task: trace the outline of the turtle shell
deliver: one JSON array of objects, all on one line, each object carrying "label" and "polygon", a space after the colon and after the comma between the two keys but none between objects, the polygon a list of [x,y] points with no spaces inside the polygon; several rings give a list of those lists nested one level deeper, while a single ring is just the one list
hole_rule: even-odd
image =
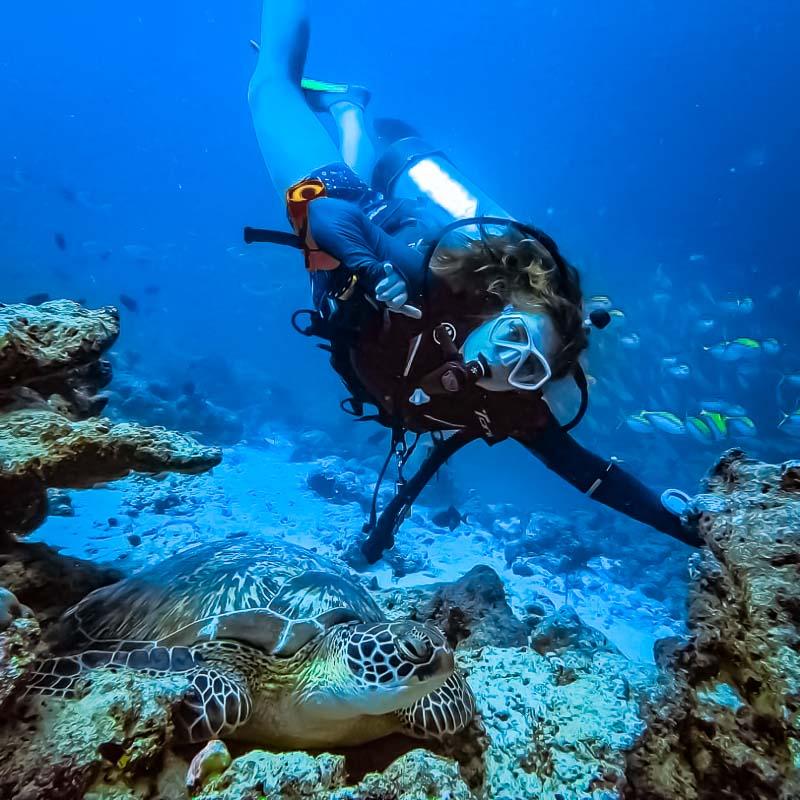
[{"label": "turtle shell", "polygon": [[58,635],[63,649],[76,650],[138,647],[149,644],[186,646],[217,639],[235,639],[277,656],[288,656],[333,625],[349,621],[378,622],[385,617],[363,586],[343,567],[307,549],[275,539],[245,541],[200,546],[182,552],[149,569],[113,585],[92,592],[63,616]]}]

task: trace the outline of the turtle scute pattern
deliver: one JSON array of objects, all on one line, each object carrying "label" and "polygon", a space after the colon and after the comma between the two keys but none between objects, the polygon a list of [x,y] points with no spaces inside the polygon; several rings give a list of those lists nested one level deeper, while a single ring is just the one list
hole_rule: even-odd
[{"label": "turtle scute pattern", "polygon": [[[377,691],[384,685],[427,679],[453,667],[453,655],[442,633],[432,626],[407,620],[388,622],[365,588],[343,567],[311,551],[274,539],[195,547],[118,584],[95,591],[66,614],[60,634],[60,656],[40,663],[34,683],[37,692],[64,697],[75,695],[93,667],[129,667],[155,675],[170,672],[187,672],[189,687],[175,714],[179,736],[190,742],[225,736],[254,723],[250,718],[265,688],[271,692],[273,679],[297,672],[308,656],[303,646],[334,628],[333,635],[351,673]],[[440,690],[396,714],[398,722],[419,738],[438,737],[462,729],[474,713],[474,700],[463,676],[454,671]]]},{"label": "turtle scute pattern", "polygon": [[407,679],[415,672],[421,677],[432,669],[438,652],[446,646],[446,640],[438,631],[405,621],[401,622],[360,625],[355,628],[348,641],[347,652],[348,666],[353,673],[369,684],[378,685],[396,682],[400,679]]},{"label": "turtle scute pattern", "polygon": [[63,644],[72,649],[111,648],[123,641],[140,645],[171,637],[170,644],[191,645],[194,640],[198,623],[222,614],[252,610],[263,610],[289,621],[314,620],[321,615],[339,610],[342,620],[381,621],[384,615],[366,590],[341,566],[309,550],[277,540],[265,539],[250,543],[234,542],[229,544],[200,546],[172,557],[139,575],[92,593],[66,615],[61,637]]}]

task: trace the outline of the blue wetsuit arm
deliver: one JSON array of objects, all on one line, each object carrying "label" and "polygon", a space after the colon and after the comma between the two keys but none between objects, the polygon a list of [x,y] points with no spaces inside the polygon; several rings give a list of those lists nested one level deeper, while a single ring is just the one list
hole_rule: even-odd
[{"label": "blue wetsuit arm", "polygon": [[405,279],[410,298],[416,298],[423,288],[423,259],[420,253],[409,247],[403,242],[390,236],[365,216],[358,206],[350,202],[335,198],[322,197],[311,202],[308,207],[309,230],[318,247],[341,262],[345,267],[357,273],[366,283],[367,288],[372,292],[385,275],[383,266],[388,261]]}]

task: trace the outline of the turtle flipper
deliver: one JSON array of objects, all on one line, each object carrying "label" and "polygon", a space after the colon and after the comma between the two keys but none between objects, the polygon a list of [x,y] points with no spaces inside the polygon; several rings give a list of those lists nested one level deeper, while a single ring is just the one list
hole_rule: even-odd
[{"label": "turtle flipper", "polygon": [[81,663],[81,655],[45,659],[35,664],[30,680],[25,689],[24,696],[30,695],[53,696],[65,698],[72,698],[79,695],[82,683],[85,679],[85,670]]},{"label": "turtle flipper", "polygon": [[150,647],[145,648],[108,650],[89,650],[78,654],[44,659],[35,665],[31,679],[24,694],[73,698],[79,695],[87,681],[91,670],[103,668],[129,668],[154,676],[161,674],[187,671],[197,669],[199,661],[188,647]]},{"label": "turtle flipper", "polygon": [[198,669],[193,673],[191,686],[184,694],[173,713],[173,721],[179,738],[188,742],[197,742],[229,736],[235,729],[247,721],[252,711],[252,700],[245,680],[233,671],[221,671],[213,668]]},{"label": "turtle flipper", "polygon": [[415,738],[426,739],[439,739],[459,732],[468,726],[475,714],[475,702],[473,694],[464,676],[456,669],[440,688],[430,693],[411,705],[396,712],[402,723],[402,732]]},{"label": "turtle flipper", "polygon": [[212,666],[206,667],[203,657],[198,651],[187,647],[151,647],[144,649],[105,651],[97,650],[43,660],[35,666],[31,681],[26,688],[26,695],[54,696],[68,699],[80,696],[92,670],[104,668],[129,668],[154,676],[188,671],[191,682],[175,709],[174,721],[179,738],[188,742],[202,741],[227,735],[246,721],[252,711],[252,701],[244,679],[234,670],[218,670]]}]

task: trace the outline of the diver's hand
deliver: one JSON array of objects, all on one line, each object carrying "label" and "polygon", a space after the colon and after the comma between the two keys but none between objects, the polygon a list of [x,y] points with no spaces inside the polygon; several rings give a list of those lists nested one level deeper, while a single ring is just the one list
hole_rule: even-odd
[{"label": "diver's hand", "polygon": [[386,304],[390,311],[404,315],[414,319],[420,319],[422,315],[421,310],[407,303],[408,299],[408,291],[406,283],[402,275],[387,261],[383,266],[385,277],[376,285],[376,299]]}]

